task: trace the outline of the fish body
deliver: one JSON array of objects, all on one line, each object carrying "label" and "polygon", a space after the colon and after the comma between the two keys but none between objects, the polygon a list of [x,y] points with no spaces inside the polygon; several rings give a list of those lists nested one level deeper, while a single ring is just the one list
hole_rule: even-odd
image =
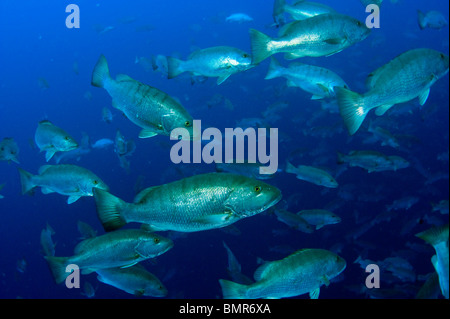
[{"label": "fish body", "polygon": [[191,116],[180,103],[170,96],[156,88],[147,85],[133,79],[126,75],[118,75],[115,79],[111,78],[106,58],[101,55],[93,71],[91,85],[103,88],[108,92],[112,99],[113,106],[123,112],[128,119],[142,129],[139,135],[140,138],[147,138],[159,135],[169,136],[172,130],[176,128],[185,128],[193,137],[192,130],[193,120]]},{"label": "fish body", "polygon": [[285,0],[274,0],[273,16],[275,21],[279,23],[283,21],[282,14],[287,13],[295,20],[303,20],[308,19],[315,16],[328,13],[335,13],[336,11],[332,8],[326,5],[320,3],[308,1],[302,1],[304,0],[297,1],[293,4],[287,4]]},{"label": "fish body", "polygon": [[278,220],[284,223],[294,229],[301,231],[305,233],[312,233],[314,232],[314,228],[303,218],[297,214],[295,214],[283,209],[274,210]]},{"label": "fish body", "polygon": [[335,96],[334,89],[337,86],[347,88],[348,87],[344,80],[331,70],[324,68],[305,64],[298,62],[291,63],[286,69],[272,56],[268,72],[265,79],[272,79],[278,77],[283,77],[287,79],[288,86],[300,88],[307,92],[312,94],[312,99],[317,99],[330,98]]},{"label": "fish body", "polygon": [[417,10],[418,16],[418,23],[421,30],[425,29],[426,28],[436,29],[440,29],[448,25],[448,23],[444,16],[443,16],[441,12],[433,10],[426,13],[421,12],[423,11]]},{"label": "fish body", "polygon": [[47,153],[45,155],[47,163],[51,159],[56,152],[65,152],[76,149],[78,146],[77,142],[64,130],[56,126],[48,120],[44,120],[39,123],[35,133],[35,142],[41,152],[44,151]]},{"label": "fish body", "polygon": [[173,243],[171,240],[147,231],[136,229],[127,229],[125,230],[120,230],[84,240],[77,245],[74,250],[74,255],[67,257],[63,257],[45,256],[56,282],[61,283],[67,277],[66,267],[71,264],[76,264],[84,275],[101,269],[119,267],[129,267],[141,261],[161,255],[173,247]]},{"label": "fish body", "polygon": [[250,30],[252,53],[252,63],[257,64],[274,54],[279,53],[286,53],[285,58],[290,59],[294,59],[307,56],[313,57],[328,56],[337,53],[354,44],[364,39],[369,35],[370,31],[363,23],[349,16],[336,13],[328,13],[319,15],[305,20],[295,21],[286,24],[280,31],[278,38],[272,38],[254,29]]},{"label": "fish body", "polygon": [[297,215],[307,221],[311,225],[315,226],[316,230],[317,230],[327,225],[336,224],[341,222],[341,218],[332,212],[327,210],[317,209],[313,209],[309,210],[303,210],[297,213]]},{"label": "fish body", "polygon": [[130,267],[124,268],[117,267],[97,270],[96,273],[98,274],[97,279],[101,282],[110,285],[126,292],[127,293],[137,296],[164,297],[168,294],[167,289],[155,275],[147,271],[145,268],[138,264]]},{"label": "fish body", "polygon": [[396,170],[400,168],[404,168],[409,166],[409,163],[400,157],[396,156],[386,156],[385,154],[375,151],[352,151],[347,155],[338,152],[338,164],[346,163],[352,167],[360,167],[367,170],[369,173],[373,172],[389,170]]},{"label": "fish body", "polygon": [[218,77],[217,84],[219,85],[224,82],[227,78],[233,74],[247,70],[253,67],[250,55],[242,50],[233,47],[225,46],[217,46],[195,51],[184,61],[171,57],[167,57],[168,71],[168,78],[171,79],[185,72],[189,72],[195,76]]},{"label": "fish body", "polygon": [[449,299],[449,225],[448,223],[444,225],[431,228],[420,233],[416,234],[416,236],[426,241],[426,242],[434,247],[436,253],[431,260],[434,267],[438,275],[442,294],[446,299]]},{"label": "fish body", "polygon": [[109,187],[97,176],[89,170],[75,165],[65,164],[58,165],[45,165],[40,168],[38,175],[33,175],[18,167],[22,185],[22,193],[24,194],[29,192],[36,187],[41,187],[42,193],[47,194],[55,192],[64,195],[69,196],[67,203],[70,204],[76,201],[83,196],[93,196],[92,188],[100,188],[104,190],[109,190]]},{"label": "fish body", "polygon": [[316,168],[311,166],[301,165],[297,167],[293,166],[291,163],[287,162],[286,165],[286,170],[285,168],[286,173],[291,173],[296,175],[298,179],[307,181],[313,183],[317,185],[324,186],[330,188],[334,188],[338,187],[337,181],[327,172],[321,169]]},{"label": "fish body", "polygon": [[283,259],[276,261],[268,262],[259,267],[254,274],[255,284],[244,285],[221,279],[219,280],[222,290],[224,299],[250,299],[267,298],[274,299],[291,297],[309,293],[310,297],[315,299],[319,298],[320,288],[323,284],[328,285],[331,279],[339,275],[346,268],[346,261],[341,257],[330,251],[319,249],[303,249],[296,252]]},{"label": "fish body", "polygon": [[14,140],[13,138],[4,138],[0,143],[0,160],[8,161],[8,162],[12,161],[19,164],[18,156],[19,152],[19,148],[17,144]]},{"label": "fish body", "polygon": [[421,48],[407,51],[392,60],[369,75],[366,83],[369,91],[363,94],[359,94],[343,88],[337,88],[337,95],[340,113],[348,130],[350,135],[353,135],[359,128],[370,110],[376,108],[376,113],[379,117],[396,104],[407,102],[418,97],[420,105],[424,105],[429,95],[431,86],[439,79],[448,73],[449,65],[449,56],[442,53],[431,49]]},{"label": "fish body", "polygon": [[170,183],[145,189],[136,196],[133,203],[128,203],[104,191],[96,189],[94,191],[98,215],[106,231],[116,229],[130,222],[135,222],[147,224],[154,230],[171,230],[183,232],[192,232],[224,227],[229,225],[243,218],[258,214],[276,204],[281,198],[281,193],[277,188],[257,180],[243,176],[225,173],[209,173],[190,177]]},{"label": "fish body", "polygon": [[382,128],[378,126],[376,127],[372,127],[374,126],[370,125],[368,131],[368,132],[372,133],[375,138],[380,141],[382,146],[389,146],[397,149],[399,146],[397,139],[387,130]]},{"label": "fish body", "polygon": [[233,14],[232,14],[225,19],[225,21],[230,22],[237,22],[241,23],[245,22],[249,22],[253,21],[253,18],[250,16],[244,13],[235,13]]}]

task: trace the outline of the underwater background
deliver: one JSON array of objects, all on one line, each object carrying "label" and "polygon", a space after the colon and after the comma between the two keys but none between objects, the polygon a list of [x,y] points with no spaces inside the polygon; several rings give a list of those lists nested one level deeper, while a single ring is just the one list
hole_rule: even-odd
[{"label": "underwater background", "polygon": [[[327,286],[321,286],[320,299],[415,298],[429,274],[435,272],[431,260],[435,249],[414,235],[431,227],[448,223],[449,175],[449,75],[435,82],[425,106],[420,106],[417,99],[395,106],[380,118],[371,112],[360,130],[350,137],[339,113],[330,101],[311,100],[311,94],[294,87],[287,87],[284,78],[265,80],[270,60],[266,60],[250,70],[233,75],[219,86],[214,79],[192,79],[187,73],[171,80],[152,66],[152,58],[159,55],[186,58],[195,50],[220,45],[232,46],[251,53],[249,29],[253,28],[274,36],[277,31],[272,26],[273,0],[183,1],[23,1],[1,0],[0,8],[0,138],[13,137],[19,148],[18,163],[0,161],[0,185],[4,184],[0,201],[0,298],[138,298],[97,280],[95,273],[81,276],[81,289],[71,289],[55,284],[41,249],[40,233],[48,224],[54,229],[55,256],[70,256],[81,237],[77,227],[78,220],[87,223],[100,235],[105,232],[97,216],[93,197],[83,197],[69,206],[66,197],[55,193],[45,195],[38,189],[33,196],[22,195],[18,167],[36,174],[40,166],[55,163],[54,158],[47,164],[44,156],[34,144],[34,134],[39,122],[46,119],[65,130],[79,142],[84,131],[93,143],[104,138],[114,140],[117,130],[136,145],[127,169],[121,166],[113,145],[91,149],[87,154],[64,161],[90,169],[109,186],[112,193],[129,202],[140,189],[216,170],[213,164],[172,164],[169,151],[174,143],[166,136],[138,139],[139,128],[111,106],[111,99],[105,91],[91,86],[91,73],[100,54],[106,55],[113,76],[122,73],[161,90],[178,99],[195,119],[202,119],[202,128],[271,127],[279,129],[279,172],[267,182],[282,190],[283,200],[275,206],[295,212],[307,209],[327,209],[340,216],[341,222],[307,233],[296,230],[278,220],[272,209],[224,228],[192,233],[161,232],[174,241],[174,247],[165,254],[142,263],[146,269],[158,277],[168,290],[166,298],[213,299],[223,297],[218,279],[231,279],[227,272],[228,260],[225,242],[241,265],[241,272],[250,278],[261,262],[282,259],[298,249],[319,248],[334,251],[347,261],[347,268]],[[419,29],[416,11],[438,10],[448,20],[448,2],[439,0],[384,1],[381,7],[381,27],[373,30],[368,38],[332,56],[298,59],[304,63],[325,67],[339,74],[353,91],[364,92],[367,75],[403,52],[417,48],[429,48],[448,54],[449,46],[448,25],[440,29]],[[368,173],[365,169],[338,164],[338,152],[346,154],[353,150],[372,150],[403,157],[409,162],[408,168]],[[301,180],[283,170],[287,160],[296,165],[309,165],[324,168],[336,178],[339,188],[328,188]],[[331,1],[320,1],[363,22],[368,15],[358,0]],[[397,138],[399,148],[392,148],[373,140],[368,128],[370,122],[375,120]],[[364,285],[368,274],[357,260],[370,260],[380,264],[380,288],[369,289]],[[80,7],[80,28],[67,29],[65,22],[68,15],[65,10],[71,2]],[[253,21],[233,22],[225,19],[233,13],[246,13]],[[404,268],[384,268],[386,258],[392,258]],[[102,118],[102,111],[106,107],[113,113],[110,123]],[[439,291],[432,296],[443,298]],[[281,55],[276,56],[286,66]],[[310,298],[303,295],[294,298]]]}]

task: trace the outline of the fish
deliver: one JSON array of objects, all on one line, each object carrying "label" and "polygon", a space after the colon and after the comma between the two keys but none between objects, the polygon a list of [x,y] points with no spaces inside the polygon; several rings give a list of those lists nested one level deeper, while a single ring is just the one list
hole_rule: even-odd
[{"label": "fish", "polygon": [[38,126],[35,133],[35,142],[41,152],[46,151],[45,157],[47,162],[53,157],[56,152],[65,152],[70,151],[76,149],[78,145],[74,138],[70,136],[67,132],[60,128],[56,126],[51,122],[47,120],[44,120],[39,122]]},{"label": "fish", "polygon": [[330,285],[330,280],[338,276],[346,267],[346,261],[341,257],[330,251],[322,249],[302,249],[280,260],[267,262],[259,267],[254,274],[255,283],[248,285],[239,284],[223,279],[218,280],[221,286],[224,299],[259,299],[257,298],[276,299],[297,296],[308,293],[311,299],[318,299],[321,285]]},{"label": "fish", "polygon": [[128,223],[133,222],[148,224],[150,229],[163,231],[168,230],[183,232],[193,232],[225,227],[243,218],[250,217],[266,210],[276,204],[281,198],[281,192],[278,188],[254,179],[239,175],[224,173],[208,173],[197,175],[162,185],[146,188],[136,195],[133,203],[128,203],[104,190],[94,189],[94,195],[98,216],[105,230],[110,231],[117,229]]},{"label": "fish", "polygon": [[316,66],[304,64],[299,62],[294,62],[285,68],[272,56],[268,72],[265,78],[266,80],[279,77],[283,77],[287,79],[287,85],[290,87],[298,87],[307,92],[312,94],[311,100],[314,100],[327,98],[331,98],[335,96],[334,87],[341,87],[348,88],[348,86],[342,78],[332,71],[328,69]]},{"label": "fish", "polygon": [[336,224],[341,222],[341,218],[334,213],[330,211],[321,209],[313,209],[309,210],[303,210],[297,213],[297,215],[305,220],[309,224],[315,226],[315,229],[318,230],[327,225]]},{"label": "fish", "polygon": [[0,143],[0,160],[11,162],[11,161],[20,164],[19,159],[18,161],[19,148],[17,144],[13,138],[5,137]]},{"label": "fish", "polygon": [[426,13],[421,12],[423,11],[417,10],[418,23],[421,30],[425,29],[426,28],[436,29],[438,30],[448,25],[447,21],[441,12],[434,10],[429,11]]},{"label": "fish", "polygon": [[447,299],[449,299],[449,245],[448,247],[449,239],[449,223],[446,224],[440,226],[436,226],[422,232],[416,234],[415,236],[422,239],[429,244],[432,245],[435,250],[436,254],[430,259],[438,275],[442,295]]},{"label": "fish", "polygon": [[285,171],[287,173],[291,173],[296,175],[297,179],[307,181],[320,186],[324,186],[330,188],[337,188],[339,185],[337,181],[327,172],[321,169],[312,166],[300,165],[296,167],[291,164],[291,163],[287,161]]},{"label": "fish", "polygon": [[83,287],[83,292],[81,292],[81,295],[83,295],[87,297],[88,298],[93,298],[95,295],[96,290],[89,282],[85,281]]},{"label": "fish", "polygon": [[347,163],[351,167],[360,167],[367,170],[369,173],[382,171],[389,170],[395,170],[409,166],[409,162],[405,162],[403,158],[396,156],[388,156],[380,152],[376,151],[366,150],[360,151],[352,151],[347,155],[338,152],[338,163],[340,164]]},{"label": "fish", "polygon": [[184,128],[189,132],[191,137],[193,137],[193,118],[182,105],[169,95],[156,88],[149,86],[131,78],[127,75],[121,74],[117,76],[115,80],[110,76],[108,64],[104,55],[101,55],[94,68],[92,75],[91,84],[96,87],[104,88],[112,98],[113,107],[123,112],[130,121],[142,129],[139,134],[139,138],[148,138],[159,135],[169,136],[172,130],[176,128]]},{"label": "fish", "polygon": [[237,48],[226,46],[216,46],[194,51],[185,61],[172,57],[167,57],[168,73],[168,78],[171,79],[176,77],[185,72],[189,72],[193,75],[197,76],[212,77],[217,77],[217,85],[220,85],[232,75],[236,73],[245,71],[253,67],[251,55]]},{"label": "fish", "polygon": [[165,297],[168,293],[167,289],[156,276],[148,271],[140,264],[135,265],[130,267],[124,268],[119,267],[102,269],[96,271],[98,280],[103,283],[117,288],[125,292],[136,296]]},{"label": "fish", "polygon": [[350,135],[355,134],[358,130],[363,122],[369,111],[376,108],[376,115],[380,116],[387,112],[390,108],[397,104],[407,102],[419,97],[419,104],[424,105],[428,98],[431,86],[448,72],[449,68],[449,56],[436,50],[422,48],[406,51],[395,58],[388,63],[369,74],[366,83],[369,91],[363,94],[357,93],[344,88],[337,88],[336,91],[340,113],[347,129]]},{"label": "fish", "polygon": [[314,228],[303,218],[297,214],[295,214],[284,209],[277,209],[275,210],[275,214],[276,216],[279,221],[284,223],[293,229],[301,231],[305,233],[312,233],[314,232]]},{"label": "fish", "polygon": [[109,188],[101,179],[88,169],[79,166],[68,164],[60,164],[58,165],[45,165],[40,167],[38,175],[34,175],[18,167],[22,186],[22,194],[28,193],[36,187],[41,187],[42,194],[57,193],[63,195],[69,196],[67,200],[67,204],[71,204],[75,202],[80,198],[84,196],[93,196],[92,188],[99,188],[105,190],[109,190]]},{"label": "fish", "polygon": [[128,157],[132,155],[136,148],[135,142],[133,140],[129,140],[127,141],[122,133],[118,130],[117,129],[114,144],[114,150],[116,154],[117,154],[119,159],[120,165],[123,168],[128,172],[130,167],[130,163],[126,157]]},{"label": "fish", "polygon": [[370,33],[370,29],[363,23],[352,17],[336,13],[329,13],[320,15],[304,20],[290,22],[281,28],[278,38],[272,38],[259,31],[254,29],[250,29],[250,34],[252,54],[252,64],[258,64],[275,53],[285,53],[285,58],[290,60],[308,56],[312,57],[329,56],[337,53],[352,45],[365,39]]},{"label": "fish", "polygon": [[250,22],[254,20],[252,17],[244,13],[235,13],[230,15],[224,20],[227,22],[237,22],[241,23],[246,22]]},{"label": "fish", "polygon": [[138,229],[126,229],[104,234],[96,237],[83,240],[74,248],[74,255],[66,257],[44,256],[49,266],[55,281],[58,284],[64,281],[69,274],[66,271],[66,267],[71,264],[76,264],[81,271],[81,274],[88,274],[101,269],[105,269],[117,267],[130,267],[141,261],[158,256],[170,250],[173,246],[172,240],[144,230]]},{"label": "fish", "polygon": [[113,119],[113,115],[111,111],[107,107],[103,107],[102,110],[102,120],[106,123],[110,124],[111,123]]},{"label": "fish", "polygon": [[329,6],[325,5],[321,3],[300,0],[291,5],[286,3],[286,0],[274,0],[273,16],[276,24],[280,24],[280,20],[282,25],[284,20],[282,16],[284,13],[288,13],[292,19],[297,20],[304,20],[321,14],[332,13],[337,13],[334,9]]},{"label": "fish", "polygon": [[369,125],[368,132],[372,133],[375,138],[380,141],[382,146],[390,146],[390,147],[398,149],[400,145],[399,144],[397,138],[390,133],[389,131],[378,126],[374,127],[372,126],[374,125]]},{"label": "fish", "polygon": [[[1,184],[0,185],[0,191],[4,188],[5,184],[5,183]],[[0,199],[3,199],[4,197],[4,196],[0,194]]]},{"label": "fish", "polygon": [[114,145],[115,142],[112,140],[107,138],[104,138],[97,140],[91,147],[95,149],[107,148],[113,145]]},{"label": "fish", "polygon": [[55,233],[51,226],[47,223],[47,226],[41,231],[40,238],[40,242],[43,254],[46,256],[54,256],[55,254],[55,245],[52,239],[52,237]]}]

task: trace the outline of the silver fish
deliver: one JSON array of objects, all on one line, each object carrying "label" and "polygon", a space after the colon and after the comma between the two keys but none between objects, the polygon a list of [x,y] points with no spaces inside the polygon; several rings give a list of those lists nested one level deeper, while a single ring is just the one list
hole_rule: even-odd
[{"label": "silver fish", "polygon": [[64,130],[56,126],[51,122],[47,120],[44,120],[39,123],[35,133],[35,142],[41,152],[44,151],[46,152],[45,157],[47,162],[51,159],[56,152],[65,152],[73,150],[77,148],[78,146],[77,142]]},{"label": "silver fish", "polygon": [[396,104],[407,102],[418,97],[420,105],[424,105],[428,98],[431,86],[439,79],[449,72],[449,57],[443,53],[430,49],[422,48],[410,50],[400,55],[370,74],[367,80],[368,92],[364,94],[359,94],[343,88],[336,89],[340,113],[348,130],[350,135],[356,133],[370,110],[376,108],[376,114],[380,116]]},{"label": "silver fish", "polygon": [[42,193],[47,194],[55,192],[60,194],[69,196],[67,203],[71,204],[78,200],[81,196],[93,196],[92,188],[100,188],[104,190],[109,190],[109,187],[97,176],[89,170],[75,165],[65,164],[58,165],[45,165],[39,168],[39,175],[33,175],[18,167],[22,185],[22,193],[24,194],[29,192],[36,187],[41,187]]},{"label": "silver fish", "polygon": [[169,136],[172,130],[176,128],[183,128],[187,129],[191,137],[195,136],[192,131],[193,125],[193,120],[190,114],[185,110],[183,106],[172,97],[156,88],[149,86],[137,81],[126,75],[121,74],[117,76],[115,80],[110,76],[109,69],[106,58],[101,55],[93,71],[91,83],[94,86],[104,88],[112,98],[112,102],[113,106],[123,112],[128,119],[142,129],[139,135],[140,138],[148,138],[158,135],[164,135]]},{"label": "silver fish", "polygon": [[167,57],[168,71],[168,78],[171,79],[185,72],[189,72],[197,76],[214,77],[218,77],[217,82],[218,86],[233,74],[247,70],[255,66],[251,64],[251,56],[247,53],[237,48],[226,46],[218,46],[199,50],[192,53],[186,61],[184,61],[171,57]]},{"label": "silver fish", "polygon": [[170,183],[145,189],[136,196],[133,203],[128,203],[103,190],[94,189],[94,195],[97,206],[97,211],[104,228],[108,231],[116,229],[130,222],[149,224],[152,230],[171,230],[185,232],[192,232],[225,227],[243,218],[252,216],[262,212],[274,205],[281,199],[281,192],[275,187],[254,179],[239,175],[224,173],[209,173],[190,177]]},{"label": "silver fish", "polygon": [[365,24],[349,16],[336,13],[323,14],[304,20],[290,22],[281,29],[278,38],[272,38],[254,29],[250,29],[250,33],[252,52],[252,63],[257,64],[274,54],[279,53],[285,53],[285,59],[294,59],[307,56],[313,57],[328,56],[337,53],[354,44],[365,39],[369,35],[370,31]]}]

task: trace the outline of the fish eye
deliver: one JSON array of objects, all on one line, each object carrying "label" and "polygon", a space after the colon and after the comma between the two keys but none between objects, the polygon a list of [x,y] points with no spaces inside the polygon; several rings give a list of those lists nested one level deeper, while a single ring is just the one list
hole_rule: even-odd
[{"label": "fish eye", "polygon": [[254,189],[255,192],[258,193],[261,191],[261,187],[259,186],[255,186]]},{"label": "fish eye", "polygon": [[68,136],[65,136],[64,138],[67,142],[70,138]]},{"label": "fish eye", "polygon": [[186,126],[184,127],[190,127],[191,126],[191,122],[189,121],[185,121],[184,125]]},{"label": "fish eye", "polygon": [[246,53],[245,53],[241,56],[244,58],[248,58],[250,56]]},{"label": "fish eye", "polygon": [[158,238],[154,238],[153,240],[155,244],[158,244],[160,241],[160,239]]},{"label": "fish eye", "polygon": [[162,124],[159,124],[157,125],[158,129],[163,130],[163,128]]},{"label": "fish eye", "polygon": [[442,53],[440,53],[441,60],[442,59],[446,58],[444,57],[446,56]]},{"label": "fish eye", "polygon": [[99,182],[97,180],[94,180],[93,182],[96,186]]}]

